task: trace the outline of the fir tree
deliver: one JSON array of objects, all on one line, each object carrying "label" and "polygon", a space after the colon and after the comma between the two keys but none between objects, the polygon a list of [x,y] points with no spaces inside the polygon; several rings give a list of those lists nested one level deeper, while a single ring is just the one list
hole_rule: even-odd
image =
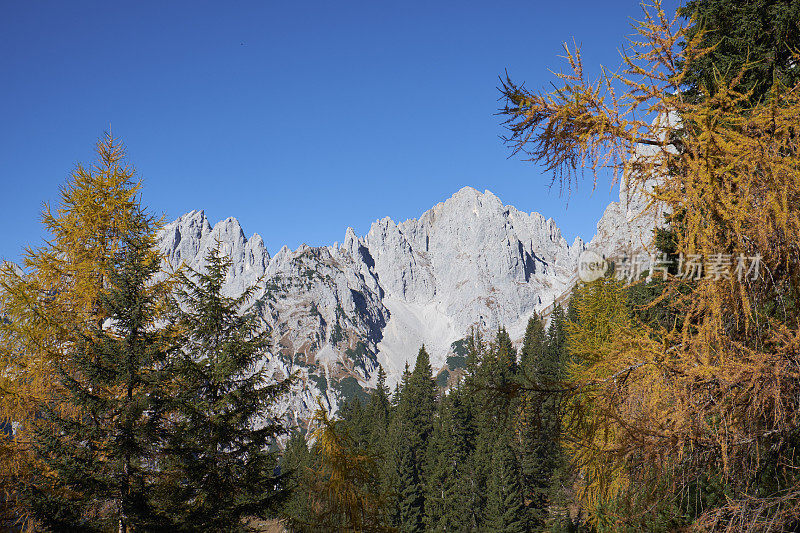
[{"label": "fir tree", "polygon": [[169,442],[168,469],[173,485],[165,498],[165,511],[171,514],[176,530],[197,531],[236,531],[245,516],[264,516],[280,497],[278,479],[274,474],[275,460],[267,449],[284,430],[280,420],[271,415],[270,408],[277,399],[288,391],[292,378],[267,385],[263,369],[257,365],[267,354],[269,332],[260,326],[257,316],[252,311],[241,313],[243,307],[252,297],[256,287],[251,287],[235,298],[223,295],[223,285],[231,264],[231,259],[223,255],[218,244],[205,255],[206,269],[204,273],[193,271],[182,275],[176,323],[183,332],[181,342],[183,349],[174,364],[176,389],[174,398],[177,420]]},{"label": "fir tree", "polygon": [[445,531],[471,531],[476,524],[471,520],[472,510],[472,492],[471,471],[469,467],[474,439],[468,410],[462,398],[463,390],[456,389],[441,400],[434,430],[429,443],[429,453],[430,461],[426,478],[425,517],[426,530]]},{"label": "fir tree", "polygon": [[398,507],[399,529],[402,533],[420,533],[425,530],[423,524],[424,508],[423,483],[417,458],[410,443],[411,435],[409,435],[405,442],[400,445],[398,456],[399,461],[398,476]]},{"label": "fir tree", "polygon": [[494,532],[513,533],[523,533],[526,529],[526,518],[520,480],[520,467],[508,436],[504,438],[498,438],[495,442],[492,457],[493,476],[490,481],[488,498],[486,523],[487,529]]},{"label": "fir tree", "polygon": [[164,432],[165,392],[163,388],[168,351],[171,344],[167,330],[156,328],[158,302],[165,292],[165,284],[153,281],[161,260],[153,250],[153,221],[140,213],[137,229],[124,236],[117,252],[117,261],[105,274],[109,287],[98,296],[98,306],[108,322],[93,325],[88,332],[77,331],[66,363],[58,365],[59,392],[54,401],[44,404],[36,420],[32,446],[36,473],[24,482],[23,497],[36,520],[46,528],[59,531],[158,530],[165,525],[154,508],[152,497],[160,488],[161,477],[156,459]]},{"label": "fir tree", "polygon": [[21,269],[9,262],[0,263],[0,423],[14,425],[14,433],[0,440],[0,482],[10,503],[14,501],[13,489],[18,475],[25,477],[24,464],[29,457],[29,431],[43,404],[61,395],[56,367],[67,365],[79,333],[87,334],[107,319],[100,303],[101,293],[109,287],[105,277],[115,261],[123,236],[136,231],[140,212],[138,193],[140,185],[133,168],[126,162],[124,145],[109,134],[96,144],[97,159],[90,165],[78,164],[60,190],[58,205],[44,204],[42,223],[47,236],[44,244],[25,248]]},{"label": "fir tree", "polygon": [[690,87],[689,95],[698,98],[705,98],[714,92],[720,80],[730,81],[741,74],[743,68],[748,67],[736,88],[743,92],[751,91],[750,100],[756,102],[767,95],[776,80],[791,88],[800,80],[800,74],[795,67],[797,51],[800,47],[800,0],[752,0],[745,2],[734,0],[691,0],[679,9],[679,13],[686,18],[695,17],[686,34],[686,42],[701,35],[701,45],[713,49],[689,62],[688,71],[683,81]]},{"label": "fir tree", "polygon": [[298,431],[293,431],[286,445],[281,462],[281,473],[284,477],[284,484],[288,493],[288,497],[282,508],[281,513],[294,523],[305,524],[310,523],[312,515],[309,494],[312,472],[312,459],[305,436]]}]

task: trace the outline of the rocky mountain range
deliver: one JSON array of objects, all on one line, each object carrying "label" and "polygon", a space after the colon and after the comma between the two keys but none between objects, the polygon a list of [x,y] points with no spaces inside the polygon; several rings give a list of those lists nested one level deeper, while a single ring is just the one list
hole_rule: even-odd
[{"label": "rocky mountain range", "polygon": [[[416,218],[397,223],[388,217],[374,222],[366,235],[358,236],[348,227],[341,244],[319,247],[300,246],[296,251],[284,247],[271,257],[258,233],[247,238],[237,219],[229,218],[212,225],[202,211],[193,211],[166,225],[159,234],[159,246],[172,268],[183,264],[202,270],[205,253],[218,242],[233,262],[224,290],[233,295],[258,282],[258,290],[252,305],[272,330],[273,351],[264,363],[275,377],[296,373],[301,378],[294,397],[280,408],[287,416],[304,420],[320,398],[333,410],[345,398],[375,386],[379,364],[385,369],[390,386],[399,379],[406,364],[413,365],[418,349],[423,343],[431,356],[432,367],[443,385],[462,360],[457,345],[473,325],[487,332],[504,325],[514,339],[521,339],[528,318],[551,303],[573,284],[579,255],[588,245],[579,238],[570,244],[565,240],[555,222],[537,213],[525,213],[502,203],[496,195],[466,187]],[[598,233],[588,246],[610,254],[625,245],[646,246],[652,221],[635,222],[644,205],[639,195],[630,195],[623,187],[620,202],[611,203],[598,225]]]}]

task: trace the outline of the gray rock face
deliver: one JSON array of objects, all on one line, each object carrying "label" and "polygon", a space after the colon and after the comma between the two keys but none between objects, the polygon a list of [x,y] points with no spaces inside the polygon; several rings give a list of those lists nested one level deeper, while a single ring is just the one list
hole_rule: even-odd
[{"label": "gray rock face", "polygon": [[[276,377],[296,373],[302,378],[297,393],[283,408],[287,416],[305,419],[319,396],[334,410],[342,397],[374,385],[379,364],[385,368],[390,385],[399,378],[407,361],[412,366],[421,343],[426,345],[435,371],[444,366],[453,342],[464,337],[473,325],[489,330],[504,324],[514,338],[521,338],[528,318],[564,292],[575,273],[577,258],[585,246],[579,238],[569,245],[553,220],[503,204],[494,194],[466,187],[418,217],[397,224],[388,217],[373,223],[367,235],[359,237],[348,227],[341,245],[311,247],[304,245],[293,251],[285,247],[271,257],[257,233],[248,239],[236,219],[230,218],[211,226],[202,211],[192,211],[162,228],[158,242],[167,262],[176,268],[181,262],[195,269],[203,269],[203,256],[218,240],[233,262],[224,290],[233,295],[258,282],[258,291],[253,306],[272,330],[273,353],[264,363]],[[591,243],[628,242],[639,229],[626,225],[640,204],[620,202],[609,206]]]},{"label": "gray rock face", "polygon": [[[620,183],[619,201],[610,203],[597,225],[597,233],[587,246],[607,257],[616,257],[655,252],[653,245],[653,229],[664,225],[665,221],[664,216],[666,212],[663,207],[652,201],[652,192],[661,180],[656,174],[633,188],[623,177]],[[676,116],[660,116],[653,121],[651,134],[663,140],[667,134],[675,128],[679,120]],[[649,145],[639,144],[631,160],[643,163],[652,158],[654,164],[659,158],[659,149]]]},{"label": "gray rock face", "polygon": [[159,235],[159,247],[169,265],[174,269],[183,264],[195,270],[202,270],[204,266],[204,258],[219,240],[222,252],[232,258],[233,264],[224,289],[230,294],[239,294],[246,288],[256,283],[265,273],[270,258],[262,239],[258,234],[254,234],[250,239],[246,239],[238,220],[232,217],[218,223],[212,228],[203,211],[192,211],[163,227]]},{"label": "gray rock face", "polygon": [[548,303],[564,289],[565,281],[573,274],[578,253],[583,249],[583,241],[577,240],[571,247],[562,236],[554,221],[536,213],[524,213],[504,204],[490,192],[481,193],[467,186],[448,200],[435,206],[420,217],[396,224],[388,218],[375,222],[362,242],[374,260],[378,282],[385,291],[387,305],[393,313],[379,356],[390,375],[397,375],[423,342],[429,349],[434,367],[443,365],[451,343],[464,336],[473,324],[488,330],[505,324],[513,331],[522,329],[529,316],[544,303]]},{"label": "gray rock face", "polygon": [[647,192],[640,190],[628,190],[622,182],[621,186],[620,201],[610,203],[597,225],[597,233],[586,247],[598,251],[606,257],[618,257],[641,253],[649,253],[653,251],[653,228],[664,224],[663,211],[651,205]]}]

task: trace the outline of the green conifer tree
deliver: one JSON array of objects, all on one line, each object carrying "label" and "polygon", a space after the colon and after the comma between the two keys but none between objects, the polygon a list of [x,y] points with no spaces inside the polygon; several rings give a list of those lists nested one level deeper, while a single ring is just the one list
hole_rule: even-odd
[{"label": "green conifer tree", "polygon": [[398,489],[398,502],[399,530],[403,533],[421,533],[424,529],[423,521],[424,509],[423,481],[421,479],[419,466],[410,442],[410,434],[405,443],[401,443],[399,448]]},{"label": "green conifer tree", "polygon": [[556,374],[560,355],[565,352],[566,348],[567,335],[566,324],[568,317],[564,310],[560,305],[556,305],[551,314],[550,324],[547,332],[546,353],[543,361],[545,365],[540,371],[547,373],[551,379],[558,379]]},{"label": "green conifer tree", "polygon": [[292,523],[309,524],[312,516],[310,507],[311,503],[309,497],[312,472],[312,459],[305,436],[301,432],[294,430],[287,442],[281,461],[281,472],[284,476],[284,485],[288,491],[288,496],[281,510],[281,514],[289,519]]},{"label": "green conifer tree", "polygon": [[57,363],[58,393],[52,401],[43,404],[32,435],[34,474],[24,481],[23,500],[41,528],[57,531],[154,531],[166,527],[152,501],[162,480],[157,459],[164,428],[166,365],[171,343],[168,330],[156,327],[159,302],[166,294],[166,284],[154,281],[161,260],[154,251],[153,220],[140,211],[136,223],[122,239],[115,260],[106,273],[107,287],[100,293],[97,304],[108,318],[103,324],[92,323],[87,330],[77,332],[67,352],[67,363]]},{"label": "green conifer tree", "polygon": [[174,364],[176,389],[173,404],[177,412],[175,427],[170,436],[167,460],[172,486],[164,498],[164,510],[172,516],[175,531],[235,531],[241,528],[241,519],[248,516],[265,516],[280,498],[279,479],[274,475],[275,459],[267,449],[284,430],[282,422],[270,413],[270,408],[278,398],[288,391],[292,377],[268,385],[263,369],[257,365],[267,356],[268,334],[252,311],[242,313],[243,306],[253,297],[255,285],[234,298],[223,295],[223,286],[232,261],[222,254],[219,242],[205,257],[206,269],[203,273],[192,270],[181,276],[176,323],[182,332],[181,344],[183,348]]},{"label": "green conifer tree", "polygon": [[389,397],[389,390],[386,384],[386,375],[381,365],[378,372],[377,388],[371,392],[366,409],[365,415],[370,433],[369,438],[370,442],[374,444],[375,451],[380,453],[387,434],[391,412],[391,403]]},{"label": "green conifer tree", "polygon": [[517,357],[517,352],[506,329],[502,327],[497,332],[495,339],[491,344],[483,359],[480,371],[477,376],[477,381],[484,390],[483,394],[485,403],[484,423],[487,431],[486,436],[491,443],[494,439],[492,432],[510,431],[518,408],[519,400],[519,383]]},{"label": "green conifer tree", "polygon": [[475,376],[476,373],[481,362],[481,358],[485,347],[481,333],[473,326],[467,339],[466,376]]},{"label": "green conifer tree", "polygon": [[505,435],[505,438],[498,438],[495,442],[492,457],[493,476],[490,478],[486,521],[487,529],[494,532],[511,533],[521,533],[526,531],[526,515],[522,492],[520,466],[509,438]]},{"label": "green conifer tree", "polygon": [[400,408],[400,415],[403,421],[408,427],[413,429],[411,444],[415,455],[420,459],[426,447],[427,440],[433,428],[433,416],[435,409],[436,384],[432,376],[432,371],[429,356],[423,345],[419,350],[414,369],[409,378],[407,388],[404,392]]},{"label": "green conifer tree", "polygon": [[516,374],[518,369],[517,360],[517,352],[505,327],[501,327],[498,331],[497,337],[495,342],[496,358],[499,365],[503,372],[508,376],[512,376]]},{"label": "green conifer tree", "polygon": [[524,374],[532,372],[534,362],[541,358],[545,342],[545,330],[543,322],[537,314],[533,314],[528,321],[521,351],[520,358],[520,367]]},{"label": "green conifer tree", "polygon": [[774,81],[779,81],[791,88],[800,78],[800,73],[796,67],[796,55],[800,46],[800,0],[752,0],[745,2],[734,0],[690,0],[678,10],[681,15],[688,18],[694,17],[694,23],[687,28],[686,42],[702,33],[702,45],[714,48],[692,62],[684,82],[689,88],[689,95],[698,98],[705,98],[718,84],[719,79],[730,81],[740,74],[742,68],[749,64],[750,68],[739,81],[739,90],[752,92],[750,100],[754,103],[768,95]]},{"label": "green conifer tree", "polygon": [[472,434],[468,411],[462,397],[463,391],[456,388],[440,401],[434,429],[429,442],[429,463],[426,477],[425,518],[426,531],[469,531],[474,529],[475,524],[472,520],[472,485],[470,463],[474,438]]},{"label": "green conifer tree", "polygon": [[548,521],[554,492],[559,481],[554,478],[557,469],[563,465],[563,454],[559,443],[561,427],[558,388],[566,358],[564,354],[565,315],[561,307],[557,306],[553,313],[546,337],[540,334],[544,329],[539,318],[531,318],[539,324],[529,323],[528,330],[522,350],[533,355],[526,359],[525,390],[522,395],[522,406],[520,416],[520,458],[523,477],[523,491],[527,505],[531,527],[543,527]]},{"label": "green conifer tree", "polygon": [[398,503],[397,521],[401,531],[421,531],[424,512],[424,474],[427,462],[427,445],[433,426],[436,387],[433,377],[428,353],[423,346],[419,350],[414,369],[409,375],[407,367],[400,392],[396,414],[392,423],[391,439],[396,450],[394,454],[394,470],[398,485],[397,495]]},{"label": "green conifer tree", "polygon": [[408,362],[406,362],[401,378],[395,385],[395,389],[392,395],[392,402],[394,406],[399,406],[403,390],[406,389],[411,375]]},{"label": "green conifer tree", "polygon": [[364,449],[371,448],[370,444],[372,428],[372,423],[366,410],[361,401],[357,396],[353,396],[343,404],[340,410],[339,417],[341,420],[342,426],[352,440],[354,445],[359,448]]}]

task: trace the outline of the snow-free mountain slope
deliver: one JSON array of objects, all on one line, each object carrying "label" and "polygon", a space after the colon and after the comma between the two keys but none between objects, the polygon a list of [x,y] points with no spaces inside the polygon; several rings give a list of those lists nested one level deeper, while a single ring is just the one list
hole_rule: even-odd
[{"label": "snow-free mountain slope", "polygon": [[[248,239],[236,219],[230,218],[211,226],[202,211],[192,211],[162,228],[158,243],[172,267],[184,263],[195,269],[203,268],[203,256],[218,241],[233,263],[224,290],[235,295],[256,282],[259,288],[252,305],[273,331],[273,355],[266,363],[277,376],[298,373],[303,384],[285,410],[303,419],[314,406],[312,399],[320,395],[334,408],[341,397],[361,393],[365,387],[374,387],[378,365],[383,365],[390,384],[398,380],[407,361],[411,366],[422,343],[426,344],[435,372],[444,366],[454,341],[464,338],[474,325],[488,332],[505,325],[514,338],[521,338],[528,318],[563,293],[574,276],[577,258],[586,245],[579,237],[569,245],[553,220],[506,205],[494,194],[465,187],[416,218],[397,223],[388,217],[374,222],[364,237],[347,228],[341,245],[311,247],[304,245],[293,251],[284,247],[271,257],[257,233]],[[627,223],[621,208],[611,205],[593,242],[611,240],[628,229],[611,227]]]}]

